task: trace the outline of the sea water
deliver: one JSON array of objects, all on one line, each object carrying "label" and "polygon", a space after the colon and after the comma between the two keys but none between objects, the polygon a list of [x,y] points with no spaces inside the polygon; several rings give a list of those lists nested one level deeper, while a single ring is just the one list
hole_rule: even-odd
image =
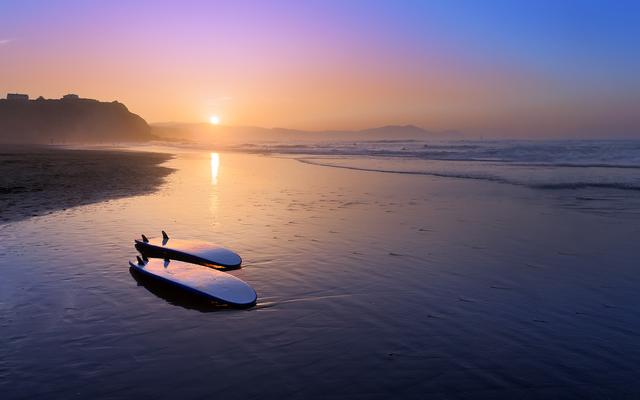
[{"label": "sea water", "polygon": [[[292,154],[287,159],[257,155],[180,150],[165,166],[175,170],[154,193],[101,202],[0,225],[0,388],[2,399],[99,398],[240,398],[471,398],[502,399],[525,398],[637,398],[640,390],[638,379],[640,323],[637,301],[639,287],[637,190],[604,187],[546,189],[481,179],[455,179],[421,174],[429,167],[448,168],[468,162],[475,170],[465,172],[504,174],[511,168],[550,168],[558,172],[570,167],[529,165],[521,167],[503,154],[536,153],[496,144],[491,148],[437,150],[466,160],[454,161],[366,154]],[[158,235],[162,229],[174,237],[208,240],[233,249],[243,257],[243,268],[229,272],[249,283],[258,293],[258,305],[248,310],[204,310],[133,278],[127,265],[136,255],[132,240],[141,234]],[[406,162],[419,173],[386,173],[309,165],[308,161],[393,171]],[[390,153],[391,148],[413,146],[415,153],[430,151],[423,143],[384,143],[364,144]],[[619,171],[628,183],[637,169],[581,166],[581,170]],[[470,159],[502,151],[504,161]],[[619,200],[579,200],[611,196]],[[541,163],[540,157],[529,156],[529,163]]]},{"label": "sea water", "polygon": [[583,188],[609,188],[623,190],[640,190],[640,140],[567,140],[563,141],[465,140],[450,141],[400,140],[377,140],[373,141],[303,143],[299,144],[266,143],[237,146],[239,150],[301,155],[300,159],[319,164],[391,172],[432,175],[457,178],[480,179],[544,189]]}]

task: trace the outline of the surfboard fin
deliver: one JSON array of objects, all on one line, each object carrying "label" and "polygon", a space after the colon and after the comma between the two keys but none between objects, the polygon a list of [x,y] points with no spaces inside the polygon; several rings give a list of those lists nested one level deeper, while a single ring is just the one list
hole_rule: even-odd
[{"label": "surfboard fin", "polygon": [[164,261],[164,267],[167,268],[169,266],[170,260],[169,258],[165,258]]},{"label": "surfboard fin", "polygon": [[142,266],[146,264],[143,261],[140,257],[141,256],[136,256],[138,262],[139,263],[137,264]]},{"label": "surfboard fin", "polygon": [[162,231],[162,236],[164,240],[168,240],[169,238],[169,237],[165,231],[163,229]]},{"label": "surfboard fin", "polygon": [[144,243],[148,243],[149,241],[147,237],[143,234],[141,235],[142,237],[142,239]]}]

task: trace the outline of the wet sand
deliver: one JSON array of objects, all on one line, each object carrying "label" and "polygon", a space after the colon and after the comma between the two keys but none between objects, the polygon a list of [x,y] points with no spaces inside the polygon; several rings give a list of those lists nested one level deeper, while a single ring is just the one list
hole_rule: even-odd
[{"label": "wet sand", "polygon": [[172,170],[158,165],[171,158],[166,154],[113,151],[56,149],[51,147],[21,146],[3,145],[0,155],[0,223],[19,220],[90,203],[153,192]]},{"label": "wet sand", "polygon": [[[637,242],[640,218],[635,212],[594,213],[562,206],[572,191],[552,192],[488,182],[340,169],[306,164],[294,160],[243,154],[184,152],[162,166],[177,169],[155,193],[82,206],[0,226],[0,391],[5,399],[91,398],[224,399],[386,399],[390,398],[433,399],[634,399],[640,397],[640,313],[636,305],[640,284]],[[141,233],[157,236],[162,228],[175,237],[209,239],[236,250],[244,259],[243,268],[230,272],[252,285],[259,294],[257,307],[242,311],[203,307],[131,276],[126,262],[136,256],[131,241]]]}]

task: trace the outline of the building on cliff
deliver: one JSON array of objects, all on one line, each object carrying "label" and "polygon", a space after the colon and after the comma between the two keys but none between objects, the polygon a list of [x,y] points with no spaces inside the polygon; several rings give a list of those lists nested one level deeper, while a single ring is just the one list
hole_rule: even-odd
[{"label": "building on cliff", "polygon": [[29,100],[29,96],[27,94],[9,93],[8,93],[6,98],[7,100],[16,101],[27,101]]}]

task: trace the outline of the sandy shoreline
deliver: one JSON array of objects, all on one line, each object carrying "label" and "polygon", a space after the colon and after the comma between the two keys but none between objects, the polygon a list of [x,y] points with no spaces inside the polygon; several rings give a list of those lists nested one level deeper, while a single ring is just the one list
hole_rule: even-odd
[{"label": "sandy shoreline", "polygon": [[157,188],[172,170],[159,165],[171,158],[169,154],[96,150],[75,150],[54,148],[42,146],[4,146],[0,154],[0,223],[15,221],[56,211],[106,200],[149,193]]}]

